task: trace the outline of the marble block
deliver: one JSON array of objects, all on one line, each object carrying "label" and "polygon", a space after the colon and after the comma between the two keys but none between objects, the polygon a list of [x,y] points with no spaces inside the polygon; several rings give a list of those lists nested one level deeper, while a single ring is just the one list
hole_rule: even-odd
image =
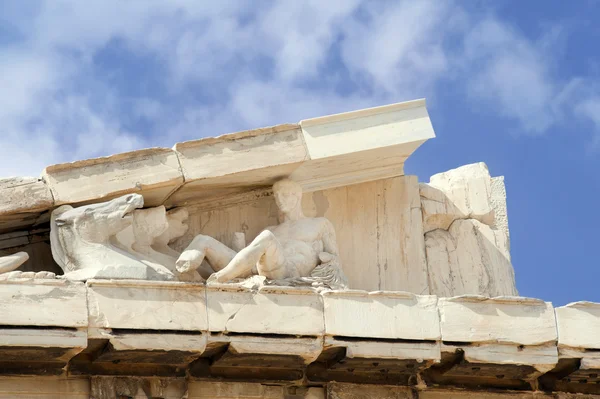
[{"label": "marble block", "polygon": [[503,344],[483,344],[475,346],[466,345],[464,346],[442,345],[442,351],[449,351],[453,352],[459,347],[464,354],[464,360],[470,363],[490,364],[499,365],[530,365],[539,372],[547,372],[553,369],[558,362],[558,351],[555,345],[550,344],[538,346],[519,346]]},{"label": "marble block", "polygon": [[54,205],[54,201],[49,188],[42,180],[32,177],[15,177],[13,178],[0,179],[0,216],[17,213],[29,213],[33,212],[38,213],[43,212]]},{"label": "marble block", "polygon": [[202,200],[207,197],[217,198],[271,185],[277,180],[289,175],[299,164],[307,159],[307,153],[299,127],[295,123],[275,126],[174,144],[174,149],[178,153],[186,183],[170,197],[167,205],[184,205]]},{"label": "marble block", "polygon": [[45,280],[18,279],[0,281],[0,325],[50,327],[48,326],[65,327],[87,327],[88,321],[85,285],[81,283],[76,283],[59,280]]},{"label": "marble block", "polygon": [[263,287],[258,291],[226,284],[210,284],[206,286],[209,330],[239,333],[268,334],[276,334],[314,336],[322,335],[324,331],[323,316],[323,302],[321,296],[311,289],[290,287]]},{"label": "marble block", "polygon": [[452,342],[479,343],[504,343],[518,345],[540,345],[557,342],[556,326],[556,321],[552,304],[541,300],[521,297],[507,297],[487,298],[479,296],[460,296],[451,298],[440,298],[438,304],[440,315],[441,332],[443,341]]},{"label": "marble block", "polygon": [[584,302],[575,302],[561,307],[555,308],[557,322],[558,336],[558,343],[559,347],[566,346],[574,348],[600,350],[600,303]]},{"label": "marble block", "polygon": [[492,194],[491,177],[488,169],[485,163],[481,162],[467,165],[431,176],[429,186],[439,190],[443,193],[444,200],[452,210],[458,217],[476,219],[489,225],[493,224],[494,220],[494,209],[490,199]]},{"label": "marble block", "polygon": [[514,272],[508,252],[508,242],[503,232],[493,228],[474,219],[461,219],[453,222],[448,231],[442,229],[438,229],[425,234],[425,244],[431,284],[431,292],[441,297],[449,297],[466,294],[481,295],[492,297],[504,295],[517,295]]},{"label": "marble block", "polygon": [[294,356],[303,359],[304,363],[308,364],[316,360],[323,350],[323,341],[322,337],[263,337],[252,335],[222,335],[214,337],[209,337],[209,343],[216,342],[227,342],[229,351],[233,354],[238,355],[260,355],[283,356]]},{"label": "marble block", "polygon": [[31,348],[74,348],[80,351],[86,348],[87,344],[87,332],[80,330],[50,329],[51,328],[41,329],[29,329],[25,328],[13,329],[2,329],[0,326],[1,346],[6,347]]},{"label": "marble block", "polygon": [[89,280],[87,284],[88,290],[88,304],[90,323],[90,327],[118,329],[172,330],[193,331],[207,331],[207,318],[204,285],[178,282],[162,282],[131,280]]},{"label": "marble block", "polygon": [[164,148],[151,148],[105,157],[49,166],[45,169],[42,176],[50,188],[55,200],[55,205],[95,202],[99,200],[105,200],[130,193],[138,193],[144,195],[144,202],[146,206],[154,206],[161,205],[172,192],[183,183],[183,175],[181,171],[177,154],[172,150]]},{"label": "marble block", "polygon": [[406,360],[428,361],[439,362],[441,357],[440,342],[401,342],[377,341],[363,341],[354,339],[348,340],[326,336],[325,339],[325,347],[346,347],[346,358],[385,359],[391,360],[398,359]]},{"label": "marble block", "polygon": [[348,291],[328,291],[323,293],[325,316],[326,334],[336,336],[370,338],[399,339],[405,339],[425,341],[430,340],[440,340],[440,328],[437,307],[437,296],[422,296],[404,292],[379,291],[371,292],[350,290]]}]

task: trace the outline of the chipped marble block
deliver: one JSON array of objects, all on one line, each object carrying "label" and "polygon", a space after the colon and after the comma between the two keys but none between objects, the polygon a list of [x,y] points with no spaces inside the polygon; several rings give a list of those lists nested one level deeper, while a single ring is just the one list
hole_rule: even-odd
[{"label": "chipped marble block", "polygon": [[76,355],[85,349],[88,343],[88,337],[86,331],[81,329],[77,330],[71,330],[63,328],[45,328],[41,329],[37,328],[33,329],[29,328],[16,328],[4,329],[0,327],[0,335],[2,338],[0,348],[0,359],[5,363],[7,359],[16,358],[21,362],[34,363],[59,363],[63,365]]},{"label": "chipped marble block", "polygon": [[[178,253],[168,247],[168,243],[184,234],[188,228],[185,222],[188,216],[186,210],[175,210],[167,212],[164,206],[145,209],[140,209],[145,202],[140,194],[129,194],[107,202],[74,208],[69,205],[62,205],[51,213],[51,245],[53,258],[65,273],[65,278],[71,280],[110,279],[174,280],[183,277],[175,271],[175,264]],[[186,275],[185,280],[197,280],[201,279]]]},{"label": "chipped marble block", "polygon": [[[494,223],[494,209],[491,202],[491,178],[487,166],[483,163],[475,163],[431,176],[429,184],[421,184],[421,196],[425,198],[423,206],[424,218],[424,228],[426,232],[439,228],[447,229],[453,220],[460,218],[470,218],[479,220],[490,225]],[[440,219],[446,214],[447,219]]]},{"label": "chipped marble block", "polygon": [[155,206],[163,204],[170,194],[180,186],[184,180],[180,166],[177,153],[171,149],[161,148],[149,148],[105,157],[85,160],[49,166],[45,168],[42,174],[43,179],[51,190],[56,205],[88,203],[105,199],[110,199],[120,195],[132,193],[143,195],[145,202],[147,206]]},{"label": "chipped marble block", "polygon": [[505,297],[487,298],[479,296],[461,296],[450,298],[440,298],[438,304],[439,309],[442,341],[449,343],[442,348],[443,351],[454,351],[457,347],[464,351],[465,360],[475,363],[507,364],[518,365],[523,364],[533,366],[539,373],[551,370],[558,363],[556,320],[552,304],[541,300],[521,297]]},{"label": "chipped marble block", "polygon": [[50,191],[46,184],[38,178],[28,177],[14,177],[12,178],[0,179],[0,234],[23,230],[31,228],[46,222],[49,214],[47,211],[54,205],[54,200]]},{"label": "chipped marble block", "polygon": [[209,330],[215,332],[292,335],[301,336],[320,336],[324,333],[323,310],[323,299],[314,289],[295,287],[265,287],[255,290],[230,284],[208,284],[206,288],[206,299]]},{"label": "chipped marble block", "polygon": [[201,353],[205,350],[207,342],[207,338],[206,334],[188,335],[163,333],[159,334],[134,334],[128,333],[126,334],[112,334],[109,340],[114,350],[119,351],[144,350],[153,351],[153,350],[191,352],[197,352]]},{"label": "chipped marble block", "polygon": [[346,357],[350,359],[375,359],[398,360],[415,360],[419,363],[426,362],[434,363],[440,361],[441,357],[441,349],[439,341],[433,342],[430,341],[426,342],[398,342],[363,340],[338,338],[330,336],[326,336],[324,342],[325,348],[338,347],[344,347],[346,350]]},{"label": "chipped marble block", "polygon": [[529,346],[520,346],[496,344],[463,345],[459,344],[444,344],[440,347],[442,352],[454,352],[459,349],[463,354],[463,359],[470,364],[486,364],[510,366],[519,365],[527,365],[533,368],[532,372],[528,377],[530,378],[551,370],[557,365],[558,359],[558,355],[557,348],[553,345]]},{"label": "chipped marble block", "polygon": [[113,364],[129,364],[133,367],[137,364],[174,365],[184,368],[199,357],[205,352],[207,345],[207,334],[203,332],[190,333],[160,331],[154,332],[143,331],[137,332],[129,330],[125,332],[114,330],[102,330],[100,334],[88,338],[95,338],[108,339],[109,343],[94,359],[94,363],[99,364],[103,363],[109,367]]},{"label": "chipped marble block", "polygon": [[180,282],[164,282],[129,280],[88,280],[87,284],[89,319],[89,328],[103,328],[114,329],[204,331],[208,330],[204,285]]},{"label": "chipped marble block", "polygon": [[88,326],[88,317],[86,303],[86,289],[83,283],[70,282],[62,280],[45,280],[15,279],[0,282],[0,325],[31,327],[53,327],[84,328]]},{"label": "chipped marble block", "polygon": [[499,343],[515,345],[542,345],[557,342],[556,323],[554,309],[550,303],[537,299],[521,297],[504,297],[488,298],[480,296],[470,296],[466,295],[450,298],[439,298],[438,305],[440,313],[441,332],[443,341],[474,343]]},{"label": "chipped marble block", "polygon": [[415,340],[420,341],[438,341],[440,337],[440,328],[437,306],[437,296],[421,296],[406,292],[377,291],[371,292],[352,290],[347,291],[326,291],[322,293],[324,304],[326,334],[333,336],[371,339],[375,338]]},{"label": "chipped marble block", "polygon": [[503,177],[492,178],[484,162],[464,166],[432,176],[429,183],[420,183],[420,192],[423,223],[432,294],[444,297],[460,295],[483,295],[487,296],[518,295],[514,279],[514,272],[511,262],[506,203],[506,195]]},{"label": "chipped marble block", "polygon": [[569,348],[581,350],[600,350],[600,304],[589,302],[575,302],[561,307],[555,308],[557,322],[558,336],[558,344],[559,348]]},{"label": "chipped marble block", "polygon": [[222,334],[211,334],[208,338],[209,347],[210,346],[227,344],[227,349],[230,356],[236,357],[248,355],[253,356],[276,356],[297,357],[305,365],[309,364],[317,359],[323,350],[323,341],[322,337],[283,337],[263,336],[239,334],[232,335]]},{"label": "chipped marble block", "polygon": [[441,297],[449,297],[466,294],[471,294],[489,296],[518,295],[515,283],[514,270],[507,254],[507,245],[506,236],[500,231],[473,219],[454,221],[449,230],[435,230],[425,235],[425,244],[430,277],[431,292]]}]

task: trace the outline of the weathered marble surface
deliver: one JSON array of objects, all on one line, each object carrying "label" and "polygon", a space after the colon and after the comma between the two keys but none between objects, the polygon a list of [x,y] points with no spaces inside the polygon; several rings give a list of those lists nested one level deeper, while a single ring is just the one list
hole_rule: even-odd
[{"label": "weathered marble surface", "polygon": [[[436,341],[440,339],[440,329],[437,305],[437,296],[419,296],[405,292],[393,292],[387,291],[371,292],[350,290],[348,291],[329,291],[323,293],[326,330],[328,335],[347,337],[362,337],[391,339],[422,340]],[[404,320],[412,320],[419,320],[419,323],[405,323]]]},{"label": "weathered marble surface", "polygon": [[[314,384],[353,380],[361,383],[394,381],[401,385],[423,380],[415,394],[424,394],[430,387],[454,383],[506,389],[517,387],[522,390],[536,380],[547,389],[600,393],[594,376],[600,369],[596,327],[599,323],[598,304],[578,303],[555,310],[550,303],[528,298],[512,297],[487,298],[475,296],[440,298],[395,292],[327,291],[285,287],[245,287],[228,284],[209,286],[182,282],[122,281],[93,280],[83,284],[61,280],[41,281],[23,279],[0,281],[0,325],[0,334],[5,338],[0,348],[0,370],[14,369],[22,353],[30,360],[43,355],[47,361],[40,363],[44,370],[53,365],[61,371],[68,363],[70,372],[92,374],[133,372],[142,377],[157,372],[164,376],[179,377],[188,372],[194,377],[247,378],[251,375],[277,380],[308,381]],[[553,379],[554,372],[575,382]]]},{"label": "weathered marble surface", "polygon": [[506,194],[502,178],[492,178],[484,162],[465,166],[432,176],[429,183],[420,183],[421,204],[430,287],[430,293],[445,297],[467,294],[491,296],[517,295],[513,268],[511,262],[506,203]]},{"label": "weathered marble surface", "polygon": [[[382,180],[319,191],[304,193],[302,200],[302,211],[308,217],[324,217],[331,222],[335,230],[342,267],[351,288],[371,291],[382,290],[400,290],[423,294],[429,294],[427,267],[423,234],[414,233],[423,230],[417,176],[400,176]],[[190,207],[189,230],[185,235],[172,244],[175,249],[181,251],[199,234],[211,236],[231,248],[235,232],[244,232],[247,242],[251,242],[265,227],[278,224],[278,209],[273,196],[263,194],[257,198],[249,198],[244,202],[237,205],[218,204],[207,209]]]},{"label": "weathered marble surface", "polygon": [[565,347],[583,349],[600,350],[600,304],[589,302],[575,302],[561,307],[555,308],[558,332],[558,341],[559,347]]},{"label": "weathered marble surface", "polygon": [[89,323],[90,327],[120,329],[148,329],[194,331],[206,331],[208,327],[205,294],[203,285],[180,283],[174,282],[167,285],[160,282],[143,281],[135,282],[129,281],[89,280],[87,284],[87,304],[90,318]]},{"label": "weathered marble surface", "polygon": [[53,206],[54,200],[49,187],[42,180],[32,177],[14,177],[12,178],[0,179],[0,234],[7,232],[26,229],[39,224],[45,222],[48,210]]},{"label": "weathered marble surface", "polygon": [[185,205],[209,198],[218,198],[237,194],[261,187],[269,186],[282,177],[290,175],[297,167],[308,159],[303,137],[299,126],[295,124],[288,124],[253,130],[175,144],[174,148],[178,153],[186,183],[168,199],[167,205]]},{"label": "weathered marble surface", "polygon": [[164,148],[149,148],[105,157],[49,166],[43,171],[42,176],[44,180],[48,185],[54,197],[55,205],[88,203],[94,201],[110,199],[128,193],[137,193],[144,196],[145,203],[149,206],[155,206],[163,204],[166,199],[183,181],[177,154],[172,150]]},{"label": "weathered marble surface", "polygon": [[[214,271],[208,279],[208,283],[224,283],[236,278],[243,278],[252,275],[259,275],[274,281],[283,281],[289,285],[318,284],[331,288],[342,289],[347,288],[347,281],[342,270],[335,231],[330,221],[325,218],[313,218],[304,216],[302,209],[302,187],[297,183],[287,178],[273,184],[273,193],[279,212],[279,224],[267,227],[246,246],[237,251],[229,247],[212,237],[203,234],[197,235],[181,254],[176,263],[177,272],[188,273],[198,270],[205,260]],[[238,245],[243,243],[245,235],[239,232],[234,235]]]},{"label": "weathered marble surface", "polygon": [[130,194],[106,202],[73,208],[69,205],[63,205],[52,212],[50,238],[53,258],[65,273],[64,278],[71,280],[105,279],[184,280],[200,280],[200,276],[195,276],[190,273],[182,276],[176,272],[175,265],[177,252],[168,246],[169,242],[184,234],[187,229],[185,222],[187,215],[185,211],[174,211],[167,213],[164,206],[140,209],[144,204],[142,195]]},{"label": "weathered marble surface", "polygon": [[442,340],[454,342],[487,343],[503,343],[521,345],[541,345],[554,342],[558,339],[556,329],[556,320],[552,304],[536,299],[517,297],[505,297],[489,298],[478,296],[460,296],[452,298],[440,298],[438,304],[440,315]]},{"label": "weathered marble surface", "polygon": [[83,283],[68,282],[59,280],[34,280],[25,278],[13,280],[0,281],[0,325],[13,326],[33,326],[37,327],[50,326],[78,328],[88,326],[88,315],[86,303],[86,289]]},{"label": "weathered marble surface", "polygon": [[267,334],[283,334],[308,336],[313,335],[323,335],[324,331],[323,310],[323,298],[313,290],[309,289],[286,287],[264,287],[258,291],[222,284],[224,285],[207,285],[206,292],[209,330],[239,333],[251,333],[255,331],[263,331]]},{"label": "weathered marble surface", "polygon": [[40,213],[46,210],[54,204],[53,197],[48,187],[44,182],[37,178],[31,177],[15,177],[11,178],[0,179],[0,215],[36,213]]}]

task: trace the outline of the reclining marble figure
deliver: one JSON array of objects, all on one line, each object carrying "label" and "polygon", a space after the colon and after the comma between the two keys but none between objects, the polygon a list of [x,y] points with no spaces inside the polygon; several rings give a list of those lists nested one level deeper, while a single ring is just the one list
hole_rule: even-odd
[{"label": "reclining marble figure", "polygon": [[7,273],[15,270],[19,267],[29,259],[29,255],[25,252],[17,252],[17,253],[10,255],[0,257],[0,274]]},{"label": "reclining marble figure", "polygon": [[86,280],[92,278],[121,278],[159,280],[177,280],[174,271],[168,268],[174,266],[173,257],[152,249],[153,241],[169,231],[168,219],[164,207],[151,208],[146,210],[139,210],[143,205],[143,197],[138,194],[129,194],[104,203],[81,206],[77,208],[67,205],[60,206],[51,213],[51,245],[53,258],[65,273],[65,278],[73,280]]},{"label": "reclining marble figure", "polygon": [[[320,264],[335,265],[339,270],[339,257],[334,228],[329,220],[323,217],[309,218],[304,216],[301,205],[302,189],[299,184],[287,178],[276,183],[273,187],[274,198],[282,216],[280,225],[268,227],[253,240],[249,245],[237,252],[211,237],[203,235],[196,236],[179,258],[176,265],[178,271],[182,273],[197,269],[205,259],[216,272],[209,277],[208,282],[226,282],[238,277],[245,277],[254,273],[272,280],[278,280],[308,277]],[[338,269],[339,276],[343,276]]]}]

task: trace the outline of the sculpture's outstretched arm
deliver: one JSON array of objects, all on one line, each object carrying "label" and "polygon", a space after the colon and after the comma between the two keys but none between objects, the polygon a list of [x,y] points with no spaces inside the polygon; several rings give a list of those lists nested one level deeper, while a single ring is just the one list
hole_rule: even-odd
[{"label": "sculpture's outstretched arm", "polygon": [[178,272],[185,273],[196,270],[201,266],[204,259],[206,259],[214,271],[218,271],[226,267],[236,254],[236,252],[212,237],[203,235],[197,235],[182,253],[176,262],[176,268]]},{"label": "sculpture's outstretched arm", "polygon": [[0,274],[8,272],[13,271],[19,267],[29,259],[29,255],[25,252],[19,252],[12,255],[0,257]]}]

